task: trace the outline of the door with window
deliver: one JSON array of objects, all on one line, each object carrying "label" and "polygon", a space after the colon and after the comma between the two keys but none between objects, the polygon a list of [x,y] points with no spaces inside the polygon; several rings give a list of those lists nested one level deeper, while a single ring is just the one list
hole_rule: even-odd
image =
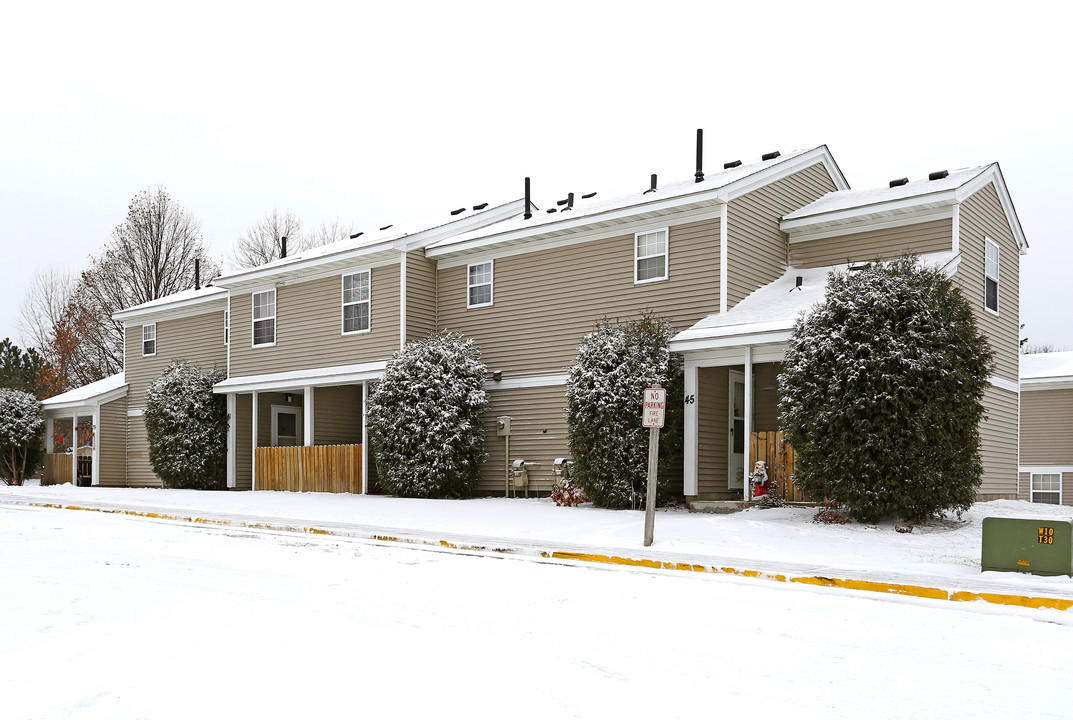
[{"label": "door with window", "polygon": [[745,392],[744,373],[732,370],[729,373],[729,397],[728,470],[728,489],[744,489],[744,475],[745,425],[744,421],[745,403]]},{"label": "door with window", "polygon": [[293,407],[272,406],[272,446],[299,446],[303,444],[302,421],[302,409]]}]

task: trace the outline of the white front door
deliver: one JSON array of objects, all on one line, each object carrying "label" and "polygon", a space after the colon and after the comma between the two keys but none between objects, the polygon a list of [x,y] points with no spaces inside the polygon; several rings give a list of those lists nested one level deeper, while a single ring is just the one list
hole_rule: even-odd
[{"label": "white front door", "polygon": [[302,409],[296,407],[280,406],[272,405],[272,446],[299,446],[303,444],[302,421]]},{"label": "white front door", "polygon": [[745,425],[744,421],[745,413],[745,392],[744,373],[732,370],[729,373],[729,400],[728,467],[728,489],[744,489],[744,461]]}]

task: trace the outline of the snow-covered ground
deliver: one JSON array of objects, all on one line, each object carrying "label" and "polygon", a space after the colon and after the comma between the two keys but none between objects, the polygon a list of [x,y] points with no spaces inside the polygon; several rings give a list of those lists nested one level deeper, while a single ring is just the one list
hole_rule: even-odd
[{"label": "snow-covered ground", "polygon": [[1073,579],[980,571],[982,520],[988,516],[1073,518],[1073,508],[1006,501],[977,504],[966,515],[915,527],[912,533],[896,533],[893,524],[825,526],[813,523],[814,508],[757,509],[726,515],[691,513],[681,510],[661,510],[656,514],[655,543],[649,548],[643,548],[643,512],[557,507],[548,499],[415,500],[376,496],[267,492],[209,492],[149,489],[77,488],[70,485],[17,488],[0,486],[0,502],[46,502],[154,511],[193,517],[221,517],[244,521],[330,529],[367,537],[377,534],[484,544],[496,547],[575,550],[783,573],[806,574],[933,586],[952,590],[1073,598]]},{"label": "snow-covered ground", "polygon": [[[15,501],[59,497],[69,504],[105,501],[156,509],[183,509],[199,516],[234,514],[315,522],[382,523],[393,527],[641,548],[641,514],[558,508],[544,501],[423,502],[340,496],[60,488],[7,489],[0,493],[0,713],[4,718],[376,717],[494,718],[907,717],[1069,718],[1073,613],[931,600],[759,581],[727,575],[555,563],[322,535],[239,528],[32,506]],[[786,551],[796,558],[866,567],[868,555],[889,571],[971,569],[970,535],[979,534],[977,512],[962,526],[937,525],[903,537],[888,527],[820,527],[808,522],[809,511],[778,510],[717,517],[660,512],[655,547],[692,553],[748,555],[758,563]],[[1008,514],[1031,513],[1034,509],[1003,502],[986,508]]]}]

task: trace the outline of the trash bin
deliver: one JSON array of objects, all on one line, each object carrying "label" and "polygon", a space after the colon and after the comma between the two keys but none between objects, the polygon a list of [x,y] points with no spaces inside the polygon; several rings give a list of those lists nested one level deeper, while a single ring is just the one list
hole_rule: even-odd
[{"label": "trash bin", "polygon": [[76,487],[89,487],[93,484],[91,478],[79,477],[76,481]]}]

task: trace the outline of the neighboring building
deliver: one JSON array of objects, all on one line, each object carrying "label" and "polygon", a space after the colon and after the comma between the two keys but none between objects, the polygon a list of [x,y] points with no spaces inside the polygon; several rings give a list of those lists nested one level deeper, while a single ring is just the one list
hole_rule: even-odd
[{"label": "neighboring building", "polygon": [[1060,352],[1021,355],[1020,362],[1020,455],[1018,498],[1034,502],[1073,505],[1073,352]]},{"label": "neighboring building", "polygon": [[[776,378],[793,318],[820,295],[830,266],[914,252],[945,265],[973,304],[998,358],[983,431],[984,497],[1014,497],[1017,492],[1017,387],[1018,263],[1026,244],[997,164],[871,191],[852,191],[826,146],[746,163],[728,163],[718,172],[668,184],[640,183],[636,192],[613,199],[571,195],[541,212],[526,199],[461,215],[445,224],[412,232],[390,228],[215,279],[214,286],[118,312],[127,332],[127,470],[123,484],[160,484],[147,466],[141,415],[145,387],[173,358],[226,368],[229,377],[218,385],[231,413],[228,487],[250,488],[258,474],[255,448],[292,445],[367,445],[364,415],[369,385],[381,377],[388,360],[406,342],[437,330],[460,331],[475,340],[488,367],[487,461],[482,472],[481,492],[502,494],[508,460],[525,459],[533,492],[551,490],[553,459],[569,455],[564,412],[567,369],[583,336],[603,317],[627,318],[652,309],[681,331],[671,345],[686,361],[686,450],[682,493],[693,500],[737,499],[744,490],[736,469],[748,463],[745,436],[778,426]],[[511,415],[510,459],[495,431],[496,416]],[[376,482],[369,456],[362,455],[362,476]]]}]

